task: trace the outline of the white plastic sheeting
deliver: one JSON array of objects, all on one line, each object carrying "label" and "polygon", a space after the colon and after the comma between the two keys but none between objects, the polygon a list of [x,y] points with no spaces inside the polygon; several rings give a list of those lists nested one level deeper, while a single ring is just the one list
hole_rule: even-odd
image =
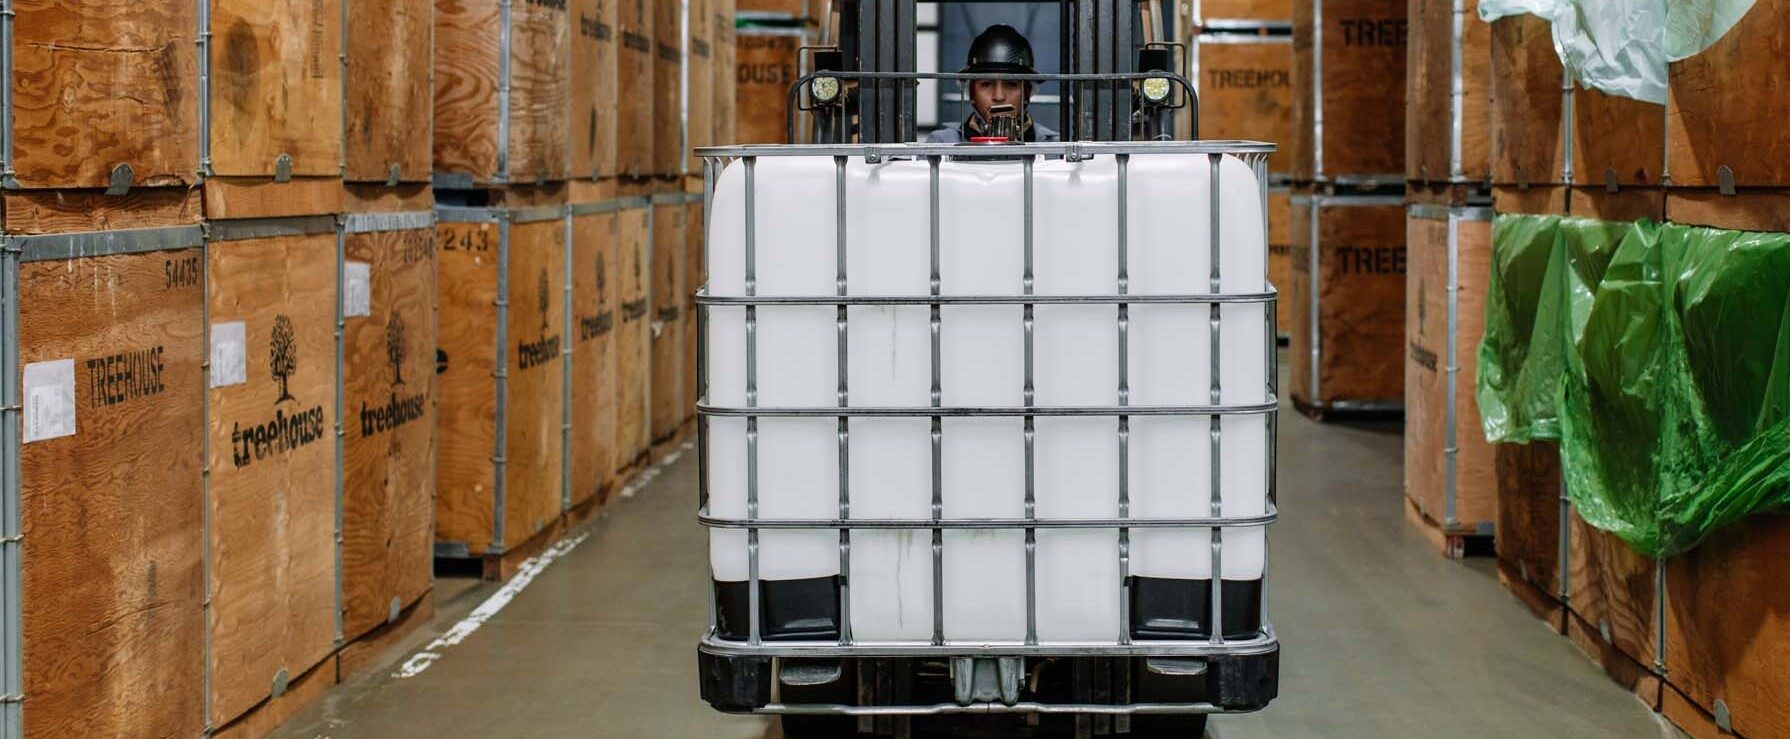
[{"label": "white plastic sheeting", "polygon": [[1754,0],[1480,0],[1479,15],[1485,21],[1527,13],[1551,22],[1556,53],[1581,85],[1615,95],[1660,104],[1667,101],[1667,64],[1702,52],[1734,26],[1753,5]]}]

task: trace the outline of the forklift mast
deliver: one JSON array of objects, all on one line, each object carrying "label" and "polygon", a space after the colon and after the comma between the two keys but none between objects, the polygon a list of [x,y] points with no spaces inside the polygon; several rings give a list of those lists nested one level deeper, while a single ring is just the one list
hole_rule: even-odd
[{"label": "forklift mast", "polygon": [[[1058,127],[1066,139],[1086,141],[1125,141],[1172,138],[1172,116],[1178,108],[1197,118],[1197,102],[1191,86],[1175,72],[1178,44],[1144,40],[1142,8],[1155,6],[1155,0],[1058,0],[1061,34],[1057,67],[1062,73],[1048,76],[1062,84],[1064,96]],[[818,74],[837,72],[858,85],[834,105],[802,104],[809,96],[806,90],[791,89],[792,129],[796,108],[813,114],[812,143],[895,143],[916,141],[917,79],[962,79],[959,75],[917,73],[916,0],[832,0],[837,25],[826,47],[812,55],[811,71],[797,86]],[[1181,89],[1175,105],[1145,105],[1143,115],[1134,114],[1137,95],[1130,83],[1139,81],[1138,70],[1158,72]],[[853,77],[863,73],[889,76]]]}]

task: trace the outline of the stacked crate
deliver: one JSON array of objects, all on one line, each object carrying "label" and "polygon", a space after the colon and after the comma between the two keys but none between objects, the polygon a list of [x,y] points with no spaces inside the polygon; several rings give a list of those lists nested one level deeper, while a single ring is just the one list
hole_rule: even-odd
[{"label": "stacked crate", "polygon": [[801,77],[802,60],[799,48],[811,42],[821,0],[739,0],[737,4],[733,80],[735,84],[734,113],[737,119],[734,143],[755,144],[803,143],[807,140],[801,128],[807,116],[798,116],[796,139],[789,136],[786,112],[789,88]]},{"label": "stacked crate", "polygon": [[1403,205],[1405,69],[1408,21],[1402,0],[1297,0],[1293,21],[1294,101],[1291,279],[1282,294],[1280,311],[1289,315],[1292,400],[1306,414],[1397,411],[1403,407],[1402,371],[1406,258]]},{"label": "stacked crate", "polygon": [[[1292,178],[1294,109],[1292,3],[1288,0],[1220,0],[1180,4],[1176,22],[1187,50],[1186,72],[1199,97],[1200,139],[1267,141],[1280,147],[1269,159],[1269,204],[1270,224],[1269,281],[1280,290],[1287,291],[1291,280],[1290,182]],[[1182,115],[1176,119],[1177,139],[1191,139],[1192,116]],[[1284,342],[1292,313],[1283,305],[1277,316],[1277,329]]]},{"label": "stacked crate", "polygon": [[[1666,682],[1662,706],[1669,719],[1701,736],[1723,732],[1754,738],[1790,733],[1790,701],[1785,700],[1783,663],[1768,656],[1790,650],[1790,629],[1782,583],[1790,556],[1790,529],[1780,515],[1757,514],[1718,531],[1696,549],[1665,562],[1663,646]],[[1790,8],[1782,3],[1758,3],[1711,48],[1669,66],[1670,99],[1666,119],[1666,217],[1675,223],[1752,231],[1790,232],[1790,140],[1783,135],[1783,122],[1790,118],[1790,98],[1783,94],[1790,76],[1782,60],[1790,45]]]},{"label": "stacked crate", "polygon": [[1413,0],[1410,6],[1406,107],[1407,246],[1408,265],[1405,295],[1404,386],[1406,417],[1404,465],[1408,518],[1453,557],[1486,546],[1496,527],[1498,477],[1493,446],[1485,441],[1475,396],[1477,348],[1484,328],[1485,299],[1491,267],[1491,26],[1479,19],[1474,0]]}]

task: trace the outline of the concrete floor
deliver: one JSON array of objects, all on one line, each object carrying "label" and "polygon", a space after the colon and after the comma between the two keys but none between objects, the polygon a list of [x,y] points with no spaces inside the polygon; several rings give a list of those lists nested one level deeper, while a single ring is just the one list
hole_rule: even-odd
[{"label": "concrete floor", "polygon": [[[1268,737],[1509,737],[1514,736],[1645,737],[1674,735],[1654,715],[1500,588],[1488,561],[1448,562],[1402,519],[1401,444],[1397,424],[1315,424],[1288,409],[1282,414],[1280,488],[1282,518],[1271,535],[1271,612],[1284,642],[1280,699],[1262,713],[1213,718],[1210,734],[1221,739]],[[509,605],[418,675],[400,678],[385,669],[338,688],[275,735],[281,739],[448,737],[775,737],[774,720],[716,714],[697,698],[694,643],[705,623],[705,535],[695,521],[696,459],[689,454],[633,497],[612,505],[579,546],[549,567]],[[388,655],[395,665],[495,593],[497,586],[442,580],[440,615],[411,641]]]}]

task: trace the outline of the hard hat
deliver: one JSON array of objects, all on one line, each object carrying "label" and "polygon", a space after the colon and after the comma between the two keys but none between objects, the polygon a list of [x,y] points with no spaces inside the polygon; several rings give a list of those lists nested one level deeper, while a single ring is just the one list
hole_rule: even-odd
[{"label": "hard hat", "polygon": [[1032,48],[1025,36],[1009,25],[998,24],[989,27],[973,40],[969,50],[967,64],[961,71],[965,73],[995,73],[1036,74]]}]

